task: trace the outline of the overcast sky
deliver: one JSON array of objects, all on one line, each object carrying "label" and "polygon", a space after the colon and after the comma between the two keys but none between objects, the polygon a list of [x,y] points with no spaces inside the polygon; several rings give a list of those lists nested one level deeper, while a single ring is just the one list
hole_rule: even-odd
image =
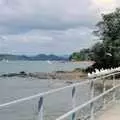
[{"label": "overcast sky", "polygon": [[71,53],[74,51],[78,51],[83,48],[86,48],[90,46],[95,42],[95,38],[92,34],[92,32],[96,23],[101,19],[100,17],[101,13],[107,13],[113,11],[117,6],[118,8],[120,4],[119,0],[0,0],[0,53],[24,54],[52,53],[59,54],[66,54]]}]

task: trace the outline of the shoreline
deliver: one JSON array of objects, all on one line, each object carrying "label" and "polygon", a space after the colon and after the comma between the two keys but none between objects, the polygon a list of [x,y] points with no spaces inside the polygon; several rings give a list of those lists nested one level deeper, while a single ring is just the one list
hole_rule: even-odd
[{"label": "shoreline", "polygon": [[62,71],[48,72],[49,73],[45,72],[40,72],[28,73],[24,71],[22,71],[18,73],[12,73],[4,74],[0,75],[0,77],[3,77],[1,78],[6,77],[31,77],[41,79],[51,79],[56,80],[54,79],[63,80],[80,80],[82,78],[86,78],[87,76],[87,74],[81,71]]},{"label": "shoreline", "polygon": [[92,61],[88,60],[89,61],[70,61],[68,62],[77,63],[87,63],[94,64],[96,62]]}]

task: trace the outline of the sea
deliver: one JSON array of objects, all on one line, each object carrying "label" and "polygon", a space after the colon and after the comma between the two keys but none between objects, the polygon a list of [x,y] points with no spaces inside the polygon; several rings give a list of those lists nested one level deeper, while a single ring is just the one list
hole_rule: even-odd
[{"label": "sea", "polygon": [[[0,105],[6,103],[26,97],[32,96],[33,95],[62,87],[69,85],[71,83],[64,81],[66,80],[48,80],[32,78],[12,77],[4,77],[0,78]],[[64,70],[70,71],[75,69],[76,68],[85,68],[91,65],[93,63],[89,62],[68,62],[48,61],[0,61],[0,75],[10,73],[17,73],[21,71],[30,72],[43,72],[62,71],[66,71]],[[70,88],[65,89],[65,90],[51,94],[48,95],[43,98],[43,104],[44,102],[43,111],[44,120],[55,120],[56,118],[72,109],[72,89]],[[38,97],[31,100],[26,101],[6,106],[7,107],[0,107],[0,120],[40,120],[38,116],[39,116],[38,107],[38,102],[40,98],[39,95]],[[89,89],[88,85],[84,85],[82,86],[78,86],[76,89],[76,105],[79,105],[83,103],[89,99]],[[79,81],[74,81],[73,79],[73,82],[81,82]]]}]

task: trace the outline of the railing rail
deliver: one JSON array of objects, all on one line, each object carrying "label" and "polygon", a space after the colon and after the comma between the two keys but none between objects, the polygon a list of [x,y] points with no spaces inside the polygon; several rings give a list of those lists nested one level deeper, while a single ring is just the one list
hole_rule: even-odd
[{"label": "railing rail", "polygon": [[90,82],[90,80],[86,80],[86,81],[78,83],[72,84],[68,86],[62,87],[63,88],[53,89],[46,92],[40,93],[39,93],[35,95],[23,98],[9,102],[2,104],[0,104],[0,108],[3,108],[9,106],[13,104],[15,104],[26,101],[34,99],[34,98],[47,96],[47,95],[55,93],[69,88],[76,87],[82,85],[84,85]]},{"label": "railing rail", "polygon": [[[0,109],[3,109],[5,107],[16,104],[26,101],[28,101],[38,97],[40,97],[39,101],[38,102],[38,110],[39,114],[38,116],[38,120],[43,120],[43,109],[44,97],[50,94],[51,94],[62,91],[63,90],[70,88],[72,88],[72,94],[71,92],[72,100],[72,104],[73,110],[72,110],[56,119],[57,120],[62,120],[70,115],[72,115],[72,120],[76,120],[76,113],[75,115],[76,111],[77,111],[83,108],[88,105],[90,105],[91,113],[91,120],[94,120],[94,102],[100,98],[104,96],[110,92],[114,90],[116,90],[116,88],[120,87],[120,85],[116,85],[115,76],[115,75],[120,74],[120,72],[117,72],[113,73],[103,76],[96,78],[83,81],[83,82],[71,84],[71,85],[56,89],[53,89],[46,92],[36,94],[36,95],[31,96],[23,98],[9,102],[8,103],[0,104]],[[75,97],[76,99],[76,87],[79,86],[84,85],[89,83],[90,84],[91,100],[79,106],[75,107],[76,102]],[[96,81],[100,81],[98,80],[104,79],[110,76],[113,76],[113,87],[110,89],[106,91],[105,90],[105,81],[104,84],[104,89],[103,93],[96,97],[94,97],[94,82]],[[113,96],[113,100],[115,100],[116,93],[114,93]],[[104,102],[105,104],[105,101]]]},{"label": "railing rail", "polygon": [[[85,107],[89,105],[90,105],[90,120],[94,120],[94,111],[95,113],[94,109],[95,110],[94,102],[95,102],[101,98],[103,97],[104,98],[103,105],[104,103],[103,108],[106,102],[105,98],[104,97],[104,96],[113,91],[115,91],[113,94],[113,101],[117,100],[116,99],[116,89],[120,87],[120,82],[117,86],[116,84],[115,75],[119,74],[120,72],[115,72],[117,73],[113,73],[105,76],[101,76],[100,78],[92,79],[91,80],[90,88],[91,98],[90,100],[81,105],[76,107],[70,111],[57,118],[56,120],[66,120],[64,119],[68,117],[73,114],[74,114],[78,111],[79,111]],[[103,79],[103,93],[102,93],[99,95],[95,97],[94,96],[94,88],[95,90],[94,86],[94,82],[100,79]],[[113,79],[113,85],[112,83],[113,87],[107,90],[106,89],[105,82],[105,78],[110,76],[114,76],[113,77],[112,81]]]},{"label": "railing rail", "polygon": [[[79,106],[68,112],[56,119],[57,120],[62,120],[66,118],[72,114],[78,111],[79,110],[80,110],[88,105],[91,105],[89,104],[93,103],[102,97],[111,92],[115,89],[119,87],[120,87],[120,85],[118,85],[106,91],[98,96],[97,96],[93,98],[87,102]],[[94,119],[92,115],[92,120]]]}]

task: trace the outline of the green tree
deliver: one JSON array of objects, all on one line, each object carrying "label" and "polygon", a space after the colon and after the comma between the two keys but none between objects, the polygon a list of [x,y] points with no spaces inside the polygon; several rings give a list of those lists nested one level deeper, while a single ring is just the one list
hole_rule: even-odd
[{"label": "green tree", "polygon": [[94,31],[94,34],[100,38],[101,41],[102,39],[102,43],[98,43],[95,45],[93,47],[91,51],[92,51],[91,59],[95,61],[96,63],[102,67],[106,68],[119,66],[120,64],[120,9],[117,8],[114,12],[107,14],[102,14],[102,21],[98,22],[97,26],[97,30]]},{"label": "green tree", "polygon": [[83,49],[79,52],[75,52],[71,55],[69,59],[71,60],[80,61],[89,60],[89,51],[91,50],[87,49]]}]

